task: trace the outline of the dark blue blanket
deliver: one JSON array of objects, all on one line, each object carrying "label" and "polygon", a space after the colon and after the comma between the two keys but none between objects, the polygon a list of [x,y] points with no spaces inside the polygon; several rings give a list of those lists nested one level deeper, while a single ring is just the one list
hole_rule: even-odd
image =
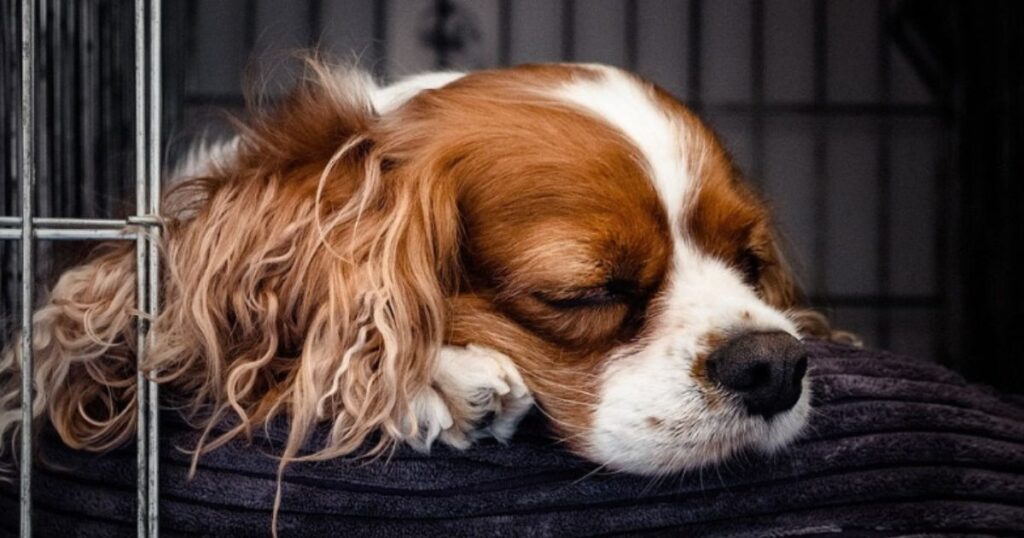
[{"label": "dark blue blanket", "polygon": [[[720,466],[656,481],[629,475],[590,473],[594,466],[568,454],[546,437],[541,418],[528,419],[510,447],[486,442],[462,453],[440,447],[427,457],[402,448],[388,462],[335,461],[292,465],[286,474],[279,528],[282,536],[353,535],[396,536],[566,536],[604,534],[638,534],[748,536],[818,535],[840,532],[868,536],[916,533],[977,533],[1024,536],[1024,401],[970,384],[941,366],[887,354],[827,344],[813,344],[812,368],[816,408],[809,432],[793,448],[771,457],[748,454]],[[196,479],[185,480],[189,457],[173,447],[194,445],[194,432],[167,422],[162,463],[161,523],[164,535],[267,535],[274,496],[276,461],[264,454],[280,443],[280,429],[251,445],[234,443],[202,458]],[[134,534],[134,452],[130,448],[100,457],[67,450],[50,439],[45,458],[68,469],[37,467],[35,524],[41,536],[113,536]],[[0,486],[0,536],[17,532],[17,499],[11,485]]]}]

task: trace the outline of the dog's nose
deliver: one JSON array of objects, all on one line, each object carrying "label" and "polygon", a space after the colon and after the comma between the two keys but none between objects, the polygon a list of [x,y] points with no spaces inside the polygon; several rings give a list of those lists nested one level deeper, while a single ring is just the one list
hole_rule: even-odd
[{"label": "dog's nose", "polygon": [[707,357],[706,370],[710,379],[740,397],[751,415],[759,415],[767,419],[776,414],[789,409],[799,400],[802,390],[802,381],[807,369],[807,353],[800,341],[785,332],[752,332],[733,337]]}]

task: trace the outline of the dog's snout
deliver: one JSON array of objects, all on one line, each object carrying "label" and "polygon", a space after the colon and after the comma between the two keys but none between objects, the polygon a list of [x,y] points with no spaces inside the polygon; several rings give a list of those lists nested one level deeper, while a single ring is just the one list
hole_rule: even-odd
[{"label": "dog's snout", "polygon": [[807,369],[807,354],[803,346],[797,339],[786,333],[778,331],[745,333],[730,339],[707,358],[706,370],[710,379],[740,397],[751,415],[759,415],[767,419],[774,415],[792,408],[799,399],[802,391],[802,381]]}]

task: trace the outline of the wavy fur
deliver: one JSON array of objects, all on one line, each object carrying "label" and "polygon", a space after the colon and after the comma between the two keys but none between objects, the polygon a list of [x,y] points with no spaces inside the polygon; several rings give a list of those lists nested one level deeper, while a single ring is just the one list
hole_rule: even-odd
[{"label": "wavy fur", "polygon": [[[175,187],[165,199],[161,313],[154,321],[144,373],[169,389],[168,400],[205,431],[195,457],[284,414],[292,421],[280,465],[299,459],[319,459],[352,453],[375,431],[382,434],[371,453],[378,453],[397,440],[417,436],[412,397],[428,383],[444,326],[445,268],[453,256],[456,230],[437,226],[432,215],[445,215],[444,194],[423,185],[420,178],[385,173],[385,151],[375,143],[372,131],[375,115],[367,92],[375,86],[365,75],[308,60],[305,78],[285,102],[241,127],[234,155],[204,177],[188,179]],[[89,262],[65,274],[33,317],[36,370],[34,416],[46,418],[70,447],[102,451],[131,440],[135,427],[135,282],[133,249],[117,245],[105,247]],[[5,439],[19,428],[20,375],[16,345],[3,353],[0,395],[0,436]],[[299,455],[313,425],[323,420],[333,424],[325,443],[309,454]],[[212,429],[233,414],[232,429],[214,436]]]}]

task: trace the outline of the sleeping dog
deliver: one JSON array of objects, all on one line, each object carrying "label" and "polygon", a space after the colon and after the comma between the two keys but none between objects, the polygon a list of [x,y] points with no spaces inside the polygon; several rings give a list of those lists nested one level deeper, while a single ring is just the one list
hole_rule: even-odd
[{"label": "sleeping dog", "polygon": [[[303,460],[351,454],[373,438],[372,454],[402,442],[427,451],[436,441],[463,448],[482,435],[508,440],[525,412],[536,403],[569,449],[611,469],[660,475],[712,463],[746,448],[776,449],[796,437],[808,418],[809,394],[802,337],[830,333],[822,317],[806,310],[778,246],[769,211],[741,177],[715,135],[693,113],[662,89],[630,73],[600,65],[537,65],[471,73],[431,73],[380,88],[367,74],[310,60],[296,89],[269,110],[255,111],[229,143],[194,155],[163,201],[161,312],[152,322],[143,372],[166,387],[166,401],[208,432],[233,416],[229,431],[204,436],[196,456],[284,415],[291,427],[280,465],[295,460],[314,427],[325,423],[330,435]],[[65,272],[34,317],[35,415],[44,418],[70,447],[101,451],[123,444],[135,436],[135,258],[129,243],[102,246],[87,263]],[[0,434],[8,438],[18,429],[19,353],[12,345],[1,358]]]}]

